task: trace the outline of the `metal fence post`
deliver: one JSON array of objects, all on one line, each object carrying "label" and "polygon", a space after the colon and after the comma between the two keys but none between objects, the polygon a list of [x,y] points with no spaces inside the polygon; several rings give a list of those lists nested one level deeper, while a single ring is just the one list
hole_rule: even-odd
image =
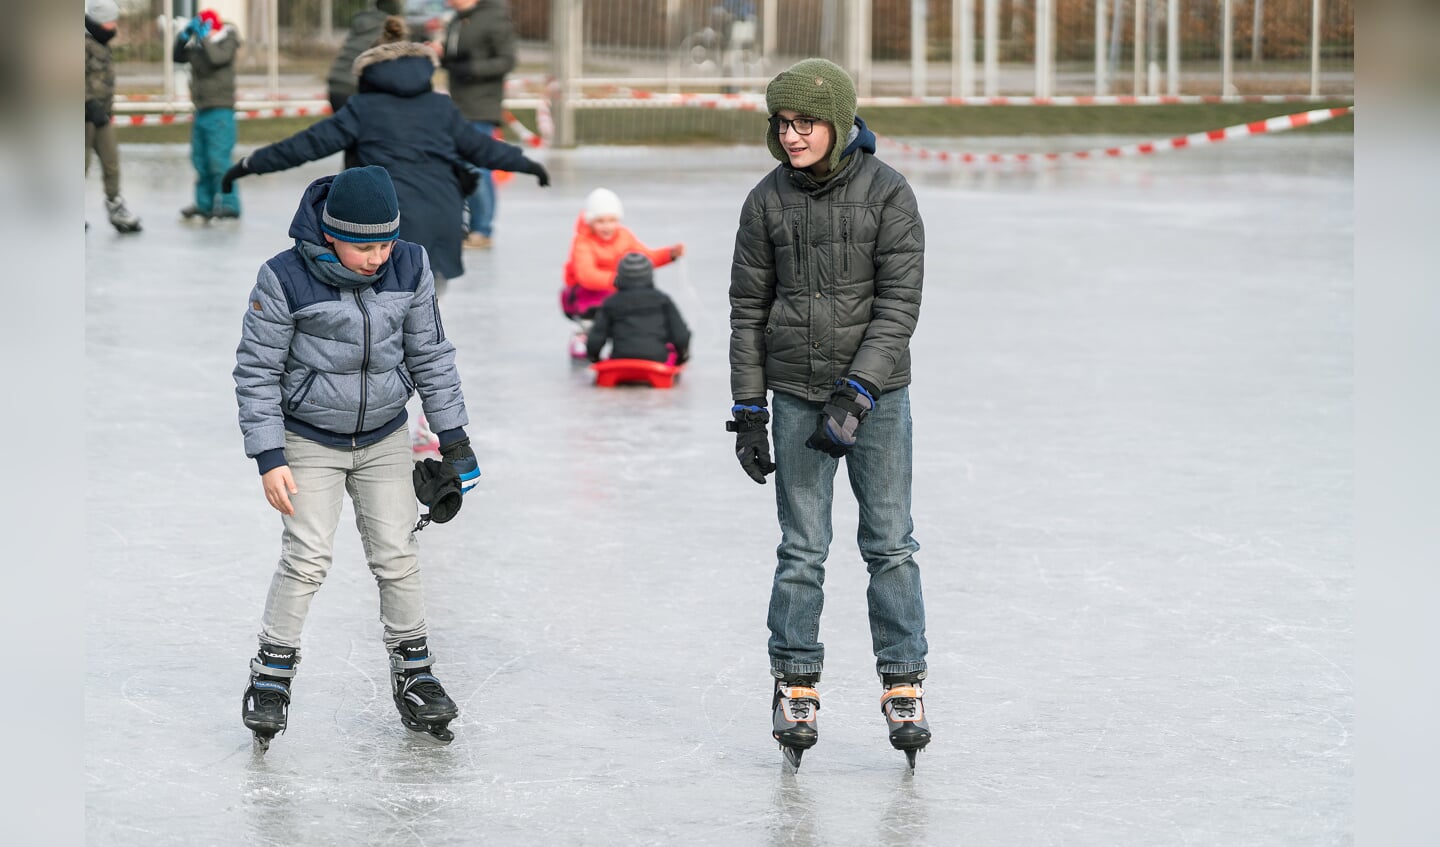
[{"label": "metal fence post", "polygon": [[1319,96],[1320,90],[1320,61],[1321,39],[1321,21],[1322,5],[1321,0],[1313,0],[1312,5],[1311,60],[1311,73],[1310,96]]},{"label": "metal fence post", "polygon": [[998,62],[999,40],[999,0],[984,0],[983,12],[984,16],[984,53],[985,97],[998,97],[999,85],[999,69]]},{"label": "metal fence post", "polygon": [[581,52],[583,40],[583,0],[551,0],[551,22],[553,51],[552,62],[556,83],[554,87],[555,101],[552,111],[554,126],[553,145],[562,148],[573,148],[576,143],[574,98],[577,94],[575,80],[581,76]]},{"label": "metal fence post", "polygon": [[922,97],[926,95],[927,87],[927,0],[911,0],[910,52],[911,56],[911,80],[912,96]]},{"label": "metal fence post", "polygon": [[952,0],[951,90],[952,96],[969,97],[974,96],[974,0]]},{"label": "metal fence post", "polygon": [[1179,0],[1168,0],[1167,9],[1167,42],[1166,49],[1167,71],[1167,93],[1172,96],[1180,95],[1180,44],[1179,31],[1180,21]]},{"label": "metal fence post", "polygon": [[1096,0],[1095,37],[1095,95],[1100,96],[1109,94],[1109,82],[1107,77],[1108,65],[1106,59],[1107,50],[1106,37],[1107,19],[1106,0]]},{"label": "metal fence post", "polygon": [[1139,96],[1145,93],[1146,49],[1146,23],[1148,0],[1135,0],[1134,31],[1133,84],[1133,94]]},{"label": "metal fence post", "polygon": [[1233,74],[1233,0],[1222,0],[1222,31],[1221,62],[1221,95],[1229,95],[1234,91]]}]

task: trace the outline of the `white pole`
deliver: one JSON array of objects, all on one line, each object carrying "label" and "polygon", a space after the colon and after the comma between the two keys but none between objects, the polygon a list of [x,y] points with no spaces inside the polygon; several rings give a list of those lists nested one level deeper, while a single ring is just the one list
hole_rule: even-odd
[{"label": "white pole", "polygon": [[1168,0],[1167,9],[1167,44],[1166,49],[1167,71],[1167,94],[1174,96],[1180,94],[1180,40],[1179,35],[1180,21],[1179,0]]},{"label": "white pole", "polygon": [[321,38],[328,47],[334,36],[333,27],[333,0],[322,0],[321,7]]},{"label": "white pole", "polygon": [[922,97],[926,95],[927,87],[926,73],[927,69],[927,0],[911,0],[911,25],[910,29],[911,57],[912,96]]},{"label": "white pole", "polygon": [[858,94],[864,97],[869,97],[872,92],[872,53],[871,49],[873,29],[873,0],[857,0],[857,19],[861,28],[858,41],[860,46],[859,61],[858,68],[861,75]]},{"label": "white pole", "polygon": [[[679,87],[675,72],[679,63],[687,58],[682,56],[679,42],[673,42],[672,59],[666,63],[667,92],[678,93]],[[679,0],[666,0],[665,7],[665,29],[667,40],[678,34],[678,30],[672,31],[676,24]]]},{"label": "white pole", "polygon": [[1109,87],[1107,76],[1108,65],[1106,61],[1107,48],[1106,39],[1107,21],[1106,0],[1096,0],[1095,37],[1095,95],[1100,96],[1107,95]]},{"label": "white pole", "polygon": [[167,110],[173,110],[175,98],[175,72],[173,60],[173,45],[176,36],[174,20],[175,16],[175,0],[167,0],[167,12],[163,20],[161,31],[164,42],[162,52],[162,69],[164,98]]},{"label": "white pole", "polygon": [[[774,63],[778,40],[778,10],[779,0],[762,0],[762,53],[764,61],[768,64]],[[777,70],[772,67],[772,71]]]},{"label": "white pole", "polygon": [[279,49],[278,0],[269,0],[268,17],[268,75],[270,95],[272,99],[278,99],[279,93]]},{"label": "white pole", "polygon": [[1148,0],[1135,0],[1134,41],[1133,74],[1133,93],[1138,96],[1144,93],[1146,62],[1146,45],[1145,32]]},{"label": "white pole", "polygon": [[1222,0],[1221,95],[1228,95],[1234,92],[1233,75],[1233,0]]},{"label": "white pole", "polygon": [[1046,59],[1048,55],[1049,27],[1051,0],[1035,0],[1034,78],[1034,96],[1041,98],[1048,96]]},{"label": "white pole", "polygon": [[969,97],[974,96],[974,0],[952,0],[952,96]]},{"label": "white pole", "polygon": [[998,35],[999,23],[999,0],[984,0],[983,12],[984,18],[984,92],[986,97],[999,96],[999,70],[998,61],[999,39]]},{"label": "white pole", "polygon": [[1311,59],[1311,77],[1310,96],[1318,96],[1320,92],[1320,58],[1321,36],[1321,15],[1322,9],[1321,0],[1313,0],[1312,6]]}]

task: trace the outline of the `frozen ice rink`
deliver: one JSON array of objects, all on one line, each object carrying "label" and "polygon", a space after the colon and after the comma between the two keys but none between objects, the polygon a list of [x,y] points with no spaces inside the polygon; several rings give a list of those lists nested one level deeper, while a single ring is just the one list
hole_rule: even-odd
[{"label": "frozen ice rink", "polygon": [[[186,147],[123,147],[124,194],[146,231],[122,238],[105,223],[97,174],[87,183],[87,397],[89,559],[85,722],[87,839],[95,845],[861,845],[1351,844],[1354,709],[1351,545],[1352,137],[1287,135],[1145,158],[1004,170],[965,169],[881,155],[910,175],[928,228],[927,283],[914,349],[915,518],[929,619],[928,707],[935,738],[912,776],[886,740],[867,627],[853,500],[840,482],[821,636],[827,647],[820,743],[790,775],[770,735],[765,612],[778,535],[772,488],[753,485],[735,463],[728,419],[727,276],[738,209],[747,190],[774,164],[762,147],[541,150],[556,183],[545,191],[523,176],[502,188],[495,249],[465,254],[468,271],[441,301],[447,331],[456,344],[483,478],[456,521],[420,534],[435,668],[462,709],[453,745],[438,748],[403,730],[390,698],[375,592],[346,506],[333,571],[308,620],[288,732],[257,758],[239,706],[281,529],[241,444],[230,372],[247,295],[261,261],[289,246],[285,231],[304,184],[339,167],[338,159],[242,182],[244,220],[205,227],[180,222],[193,179]],[[604,184],[621,194],[631,228],[651,245],[685,241],[687,257],[656,274],[695,330],[694,359],[675,390],[599,389],[569,359],[556,297],[574,218],[587,191]],[[1086,149],[1115,139],[986,140],[983,149]]]}]

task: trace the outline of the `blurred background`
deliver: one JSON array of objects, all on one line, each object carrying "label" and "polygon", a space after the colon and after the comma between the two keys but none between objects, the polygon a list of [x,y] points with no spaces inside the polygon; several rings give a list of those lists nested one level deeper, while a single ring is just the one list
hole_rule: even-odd
[{"label": "blurred background", "polygon": [[[507,106],[524,127],[562,147],[586,143],[645,143],[672,140],[750,141],[753,123],[736,114],[756,107],[768,78],[800,58],[819,55],[841,64],[856,78],[866,116],[880,109],[938,109],[921,122],[941,134],[989,134],[985,118],[970,110],[957,128],[956,97],[979,106],[996,97],[1015,105],[1034,102],[1160,105],[1232,104],[1242,108],[1216,120],[1250,120],[1284,111],[1255,105],[1302,101],[1341,104],[1354,99],[1354,0],[784,0],[511,0],[511,13],[519,40],[519,64],[507,81]],[[324,113],[324,77],[353,17],[368,0],[216,0],[206,3],[241,28],[246,44],[240,56],[242,109],[288,108],[287,117]],[[198,0],[122,0],[121,36],[115,41],[121,115],[168,115],[188,109],[184,72],[175,71],[166,55],[174,25],[196,13]],[[406,17],[416,40],[438,39],[451,12],[442,0],[405,0]],[[1034,127],[1006,118],[1002,132],[1070,132],[1074,121],[1036,115]]]}]

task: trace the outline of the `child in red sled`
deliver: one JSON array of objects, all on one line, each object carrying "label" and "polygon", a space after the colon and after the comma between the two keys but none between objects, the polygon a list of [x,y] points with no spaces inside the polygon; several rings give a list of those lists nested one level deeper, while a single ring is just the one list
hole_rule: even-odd
[{"label": "child in red sled", "polygon": [[623,223],[623,206],[615,192],[599,187],[588,195],[584,209],[577,220],[560,299],[564,315],[582,325],[572,345],[572,355],[584,359],[587,330],[597,308],[616,291],[615,278],[621,259],[628,253],[639,253],[647,257],[655,267],[662,267],[684,255],[684,245],[679,243],[665,247],[647,248]]}]

